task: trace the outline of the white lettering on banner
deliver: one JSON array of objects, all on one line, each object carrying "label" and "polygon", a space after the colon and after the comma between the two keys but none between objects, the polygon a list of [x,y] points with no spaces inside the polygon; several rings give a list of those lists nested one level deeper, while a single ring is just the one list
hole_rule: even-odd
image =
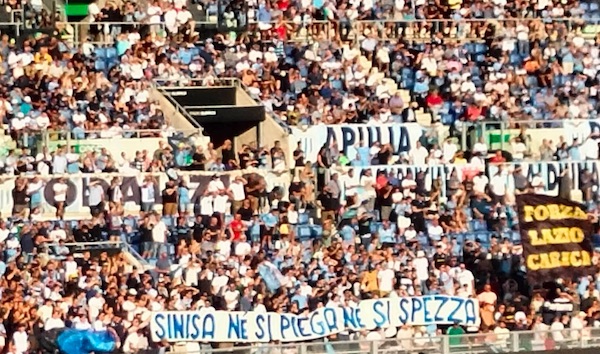
[{"label": "white lettering on banner", "polygon": [[[106,194],[110,186],[112,180],[117,174],[101,174],[90,176],[82,175],[71,175],[67,182],[68,188],[65,212],[75,214],[89,212],[89,187],[92,182],[98,182],[103,188]],[[262,170],[239,171],[234,173],[219,173],[220,177],[226,188],[234,176],[242,174],[246,179],[255,180],[263,177],[268,191],[275,187],[280,187],[286,194],[289,187],[290,175],[285,173],[280,175],[276,175]],[[125,211],[138,211],[141,203],[141,188],[145,174],[125,175],[119,176],[121,182],[119,187],[123,196]],[[188,181],[190,204],[197,204],[202,197],[214,173],[208,172],[197,172],[195,173],[186,173],[184,178]],[[12,192],[14,188],[14,178],[0,184],[0,211],[4,216],[12,213],[13,203]],[[59,180],[50,178],[46,182],[40,193],[40,205],[45,212],[50,212],[49,208],[55,205],[53,186]],[[156,181],[155,188],[155,205],[161,205],[161,193],[169,179],[166,174],[154,175]]]},{"label": "white lettering on banner", "polygon": [[[307,161],[316,162],[317,156],[319,151],[324,145],[329,146],[334,141],[336,141],[340,150],[346,154],[349,147],[357,145],[362,141],[362,146],[370,147],[376,142],[383,144],[391,144],[395,155],[403,152],[407,152],[416,145],[416,142],[422,137],[424,130],[422,126],[416,123],[409,123],[405,124],[384,124],[378,125],[356,124],[334,125],[324,125],[312,126],[304,130],[296,127],[292,127],[292,134],[289,136],[292,141],[289,145],[292,150],[296,148],[298,142],[301,142],[301,146]],[[293,151],[290,151],[290,156],[293,156]]]},{"label": "white lettering on banner", "polygon": [[[536,174],[539,174],[543,182],[548,195],[558,196],[559,190],[559,178],[564,170],[568,168],[571,179],[571,189],[581,189],[580,179],[584,170],[588,170],[592,175],[594,180],[598,180],[599,161],[583,161],[579,162],[559,161],[545,161],[543,162],[525,162],[504,164],[504,172],[506,176],[506,182],[507,192],[511,193],[515,193],[515,186],[513,174],[514,167],[518,165],[521,166],[523,175],[526,176],[528,181],[531,182]],[[489,164],[488,169],[488,178],[492,178],[498,171],[498,165]]]},{"label": "white lettering on banner", "polygon": [[456,322],[468,326],[478,326],[480,322],[478,301],[474,299],[439,295],[432,296],[393,298],[360,301],[357,307],[330,307],[320,308],[304,316],[288,314],[252,312],[204,311],[178,311],[154,312],[151,317],[150,328],[153,341],[166,340],[170,342],[190,341],[223,342],[270,342],[275,340],[283,342],[305,341],[324,337],[341,332],[347,329],[357,331],[379,328],[398,327],[404,324],[414,325],[451,324]]},{"label": "white lettering on banner", "polygon": [[571,145],[575,137],[579,141],[577,142],[582,143],[592,134],[600,134],[600,120],[562,120],[565,142],[570,145]]}]

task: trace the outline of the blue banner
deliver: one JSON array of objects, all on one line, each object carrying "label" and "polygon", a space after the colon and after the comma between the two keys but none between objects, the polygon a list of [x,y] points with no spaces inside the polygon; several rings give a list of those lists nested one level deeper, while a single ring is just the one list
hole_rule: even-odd
[{"label": "blue banner", "polygon": [[166,340],[170,342],[194,341],[205,342],[268,342],[275,341],[288,342],[305,341],[329,336],[347,330],[358,331],[379,328],[399,327],[404,324],[415,325],[447,324],[458,323],[467,326],[478,326],[480,322],[478,301],[476,299],[438,295],[434,296],[391,298],[361,301],[357,307],[327,307],[318,309],[305,316],[275,313],[212,311],[170,311],[156,312],[152,314],[150,326],[153,341]]}]

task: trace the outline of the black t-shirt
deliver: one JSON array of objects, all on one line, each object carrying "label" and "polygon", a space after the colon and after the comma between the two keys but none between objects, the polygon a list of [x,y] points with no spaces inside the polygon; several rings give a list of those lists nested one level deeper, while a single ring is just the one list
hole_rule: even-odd
[{"label": "black t-shirt", "polygon": [[177,201],[177,193],[175,192],[168,194],[165,189],[162,194],[162,202],[165,203],[176,203]]},{"label": "black t-shirt", "polygon": [[300,193],[302,188],[302,184],[299,182],[292,182],[290,185],[289,189],[290,195],[293,195],[295,193]]},{"label": "black t-shirt", "polygon": [[29,202],[29,197],[27,196],[26,189],[20,190],[16,188],[14,188],[12,193],[13,197],[13,201],[14,205],[27,205]]},{"label": "black t-shirt", "polygon": [[249,160],[250,160],[250,156],[248,153],[244,152],[238,154],[239,160],[240,168],[243,169],[247,168]]},{"label": "black t-shirt", "polygon": [[201,223],[196,223],[193,228],[193,231],[192,234],[195,241],[200,242],[202,239],[202,235],[205,228],[203,224]]},{"label": "black t-shirt", "polygon": [[433,256],[434,265],[436,269],[439,269],[441,266],[446,264],[447,262],[447,255],[443,253],[440,253],[436,252]]},{"label": "black t-shirt", "polygon": [[141,240],[143,242],[151,242],[153,241],[152,234],[152,230],[148,228],[148,227],[144,225],[145,226],[141,226],[139,230],[140,230]]},{"label": "black t-shirt", "polygon": [[241,207],[243,208],[238,209],[237,213],[241,215],[241,219],[244,221],[250,221],[252,218],[253,212],[251,208],[247,208]]},{"label": "black t-shirt", "polygon": [[318,199],[321,203],[325,211],[335,211],[337,208],[338,200],[332,197],[333,196],[329,193],[321,193],[318,197]]},{"label": "black t-shirt", "polygon": [[34,252],[34,244],[32,236],[30,233],[25,233],[21,236],[20,245],[21,243],[21,248],[24,253],[29,253],[29,254]]},{"label": "black t-shirt", "polygon": [[391,155],[391,151],[390,150],[386,150],[382,152],[379,152],[377,155],[377,159],[380,164],[387,164],[389,160]]},{"label": "black t-shirt", "polygon": [[230,160],[234,160],[235,162],[235,155],[234,151],[230,148],[231,149],[222,149],[222,159],[223,163],[227,164]]},{"label": "black t-shirt", "polygon": [[[302,157],[299,158],[295,160],[295,165],[296,167],[300,167],[304,166],[304,158]],[[298,149],[293,152],[294,159],[295,158],[299,156],[303,153],[303,151],[299,149]]]}]

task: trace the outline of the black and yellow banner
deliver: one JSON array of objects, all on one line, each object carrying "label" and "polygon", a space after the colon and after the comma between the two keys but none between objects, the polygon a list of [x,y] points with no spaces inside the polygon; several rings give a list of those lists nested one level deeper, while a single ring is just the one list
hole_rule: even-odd
[{"label": "black and yellow banner", "polygon": [[593,252],[591,237],[593,230],[592,224],[583,205],[567,199],[535,194],[525,194],[517,196],[517,205],[519,217],[519,225],[529,282],[538,283],[554,280],[558,278],[572,278],[595,273],[595,267],[592,262]]}]

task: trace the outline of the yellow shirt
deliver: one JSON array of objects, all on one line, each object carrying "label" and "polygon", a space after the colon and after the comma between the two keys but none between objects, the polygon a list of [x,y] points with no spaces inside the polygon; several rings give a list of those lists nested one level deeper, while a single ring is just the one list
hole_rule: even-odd
[{"label": "yellow shirt", "polygon": [[43,54],[39,52],[35,54],[34,59],[35,63],[41,63],[45,62],[50,63],[52,62],[52,57],[47,53]]},{"label": "yellow shirt", "polygon": [[365,274],[365,275],[362,282],[363,286],[363,290],[366,292],[374,292],[379,290],[378,286],[378,282],[377,275],[378,271],[377,270],[373,270]]},{"label": "yellow shirt", "polygon": [[448,0],[448,4],[451,9],[456,10],[460,8],[462,4],[462,0]]}]

